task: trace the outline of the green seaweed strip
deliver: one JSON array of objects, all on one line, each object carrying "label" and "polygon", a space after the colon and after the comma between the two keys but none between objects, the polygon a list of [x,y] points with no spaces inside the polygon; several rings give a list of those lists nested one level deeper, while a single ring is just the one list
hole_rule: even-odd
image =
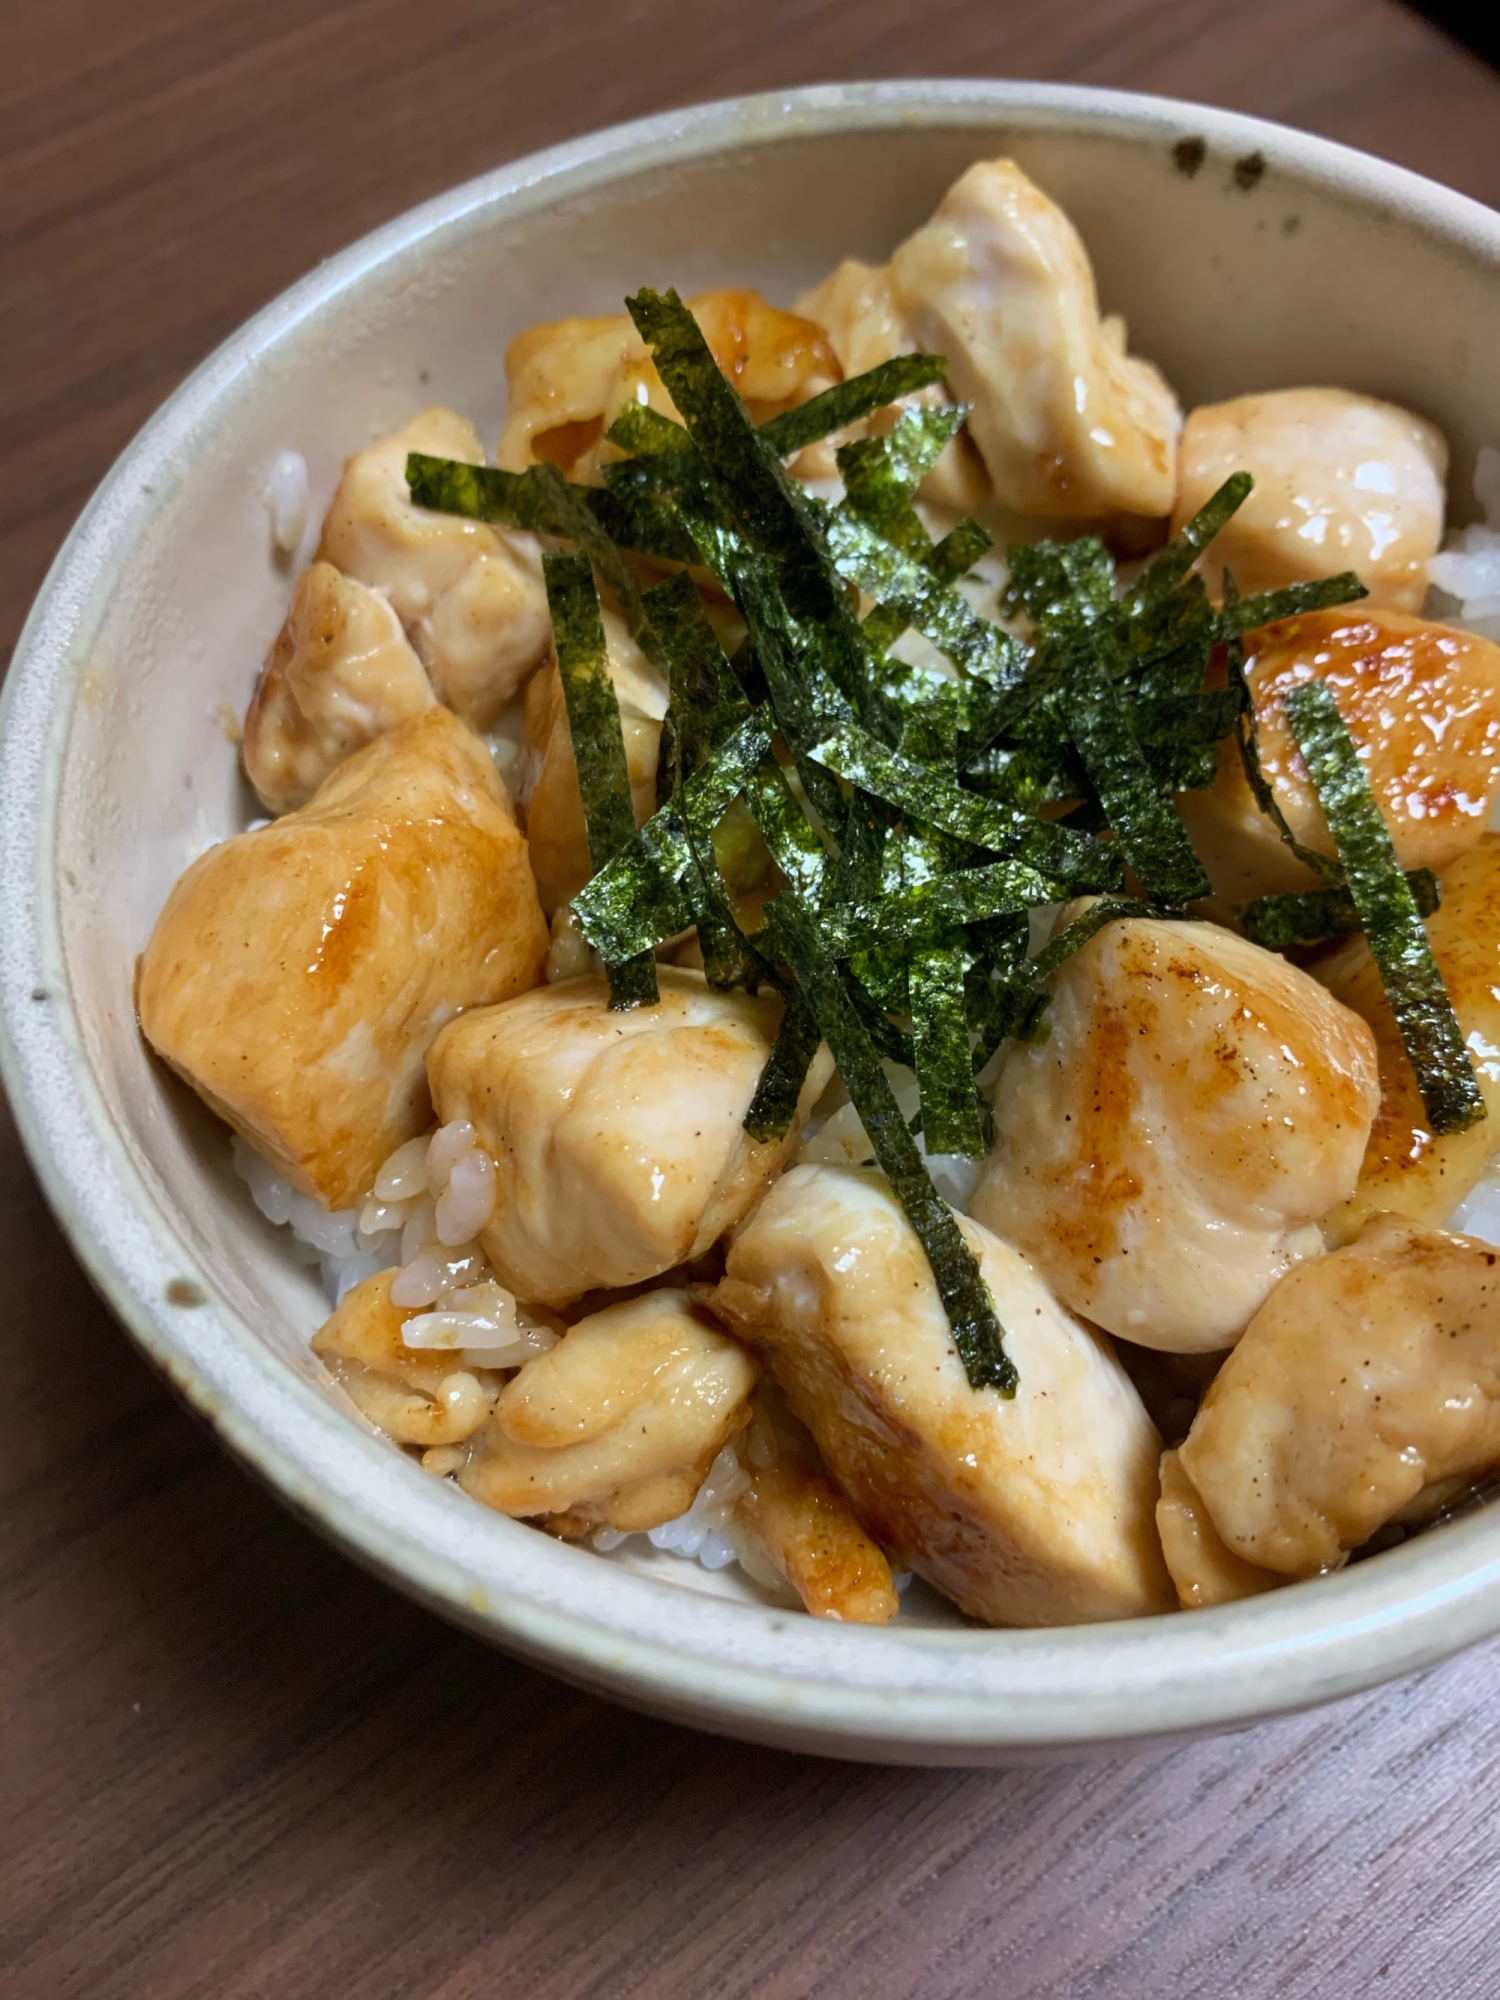
[{"label": "green seaweed strip", "polygon": [[908,411],[888,435],[858,439],[839,448],[836,461],[845,484],[845,508],[892,544],[919,561],[926,561],[931,551],[931,538],[912,505],[912,491],[959,429],[965,413],[962,406],[950,405],[939,410]]},{"label": "green seaweed strip", "polygon": [[1127,619],[1139,619],[1149,607],[1174,591],[1201,554],[1243,504],[1253,487],[1253,476],[1245,470],[1232,473],[1174,539],[1150,561],[1120,603]]},{"label": "green seaweed strip", "polygon": [[943,924],[971,925],[1022,912],[1036,905],[1063,900],[1068,892],[1063,884],[1023,863],[1003,860],[983,867],[954,870],[912,885],[898,887],[879,897],[841,903],[821,911],[825,941],[836,956],[896,944]]},{"label": "green seaweed strip", "polygon": [[926,559],[926,566],[940,582],[951,584],[964,575],[994,546],[993,537],[971,517],[965,517],[935,545]]},{"label": "green seaweed strip", "polygon": [[1367,596],[1367,591],[1355,573],[1346,572],[1315,581],[1295,584],[1273,591],[1225,602],[1218,619],[1218,638],[1226,640],[1281,620],[1357,601]]},{"label": "green seaweed strip", "polygon": [[943,381],[947,370],[946,357],[911,354],[898,356],[826,390],[800,406],[776,416],[760,427],[760,435],[782,459],[906,396]]},{"label": "green seaweed strip", "polygon": [[[587,556],[550,553],[544,557],[544,572],[571,739],[583,804],[591,861],[596,872],[635,840],[636,832],[618,702],[606,668],[605,640],[592,568]],[[647,952],[606,962],[612,1009],[655,1003],[659,997],[654,959]]]},{"label": "green seaweed strip", "polygon": [[767,755],[746,780],[746,802],[780,871],[813,906],[820,902],[831,867],[831,859],[792,792],[785,775],[774,757]]},{"label": "green seaweed strip", "polygon": [[1161,913],[1136,899],[1106,896],[1098,899],[1089,909],[1054,936],[1029,965],[1029,972],[1034,983],[1040,985],[1109,923],[1133,917],[1160,917]]},{"label": "green seaweed strip", "polygon": [[1486,1116],[1484,1101],[1438,965],[1425,932],[1412,890],[1400,869],[1392,841],[1330,687],[1323,681],[1310,681],[1287,692],[1285,708],[1338,849],[1350,892],[1375,960],[1435,1136],[1463,1130]]},{"label": "green seaweed strip", "polygon": [[531,467],[523,477],[539,491],[551,519],[559,525],[552,531],[574,541],[612,593],[627,627],[646,657],[665,674],[666,660],[645,611],[637,578],[582,497],[581,490],[571,487],[555,464],[544,463]]},{"label": "green seaweed strip", "polygon": [[675,507],[645,495],[606,488],[585,490],[584,501],[603,532],[620,548],[676,563],[697,565],[702,557]]},{"label": "green seaweed strip", "polygon": [[752,1101],[743,1121],[743,1129],[756,1142],[778,1141],[785,1137],[796,1111],[811,1063],[823,1038],[816,1021],[798,992],[792,992],[775,1043],[759,1077]]},{"label": "green seaweed strip", "polygon": [[912,952],[908,973],[916,1071],[919,1083],[923,1134],[927,1152],[980,1157],[984,1151],[979,1100],[974,1087],[965,992],[965,956],[961,948],[950,944],[933,944]]},{"label": "green seaweed strip", "polygon": [[[1362,928],[1358,909],[1347,887],[1294,894],[1266,895],[1243,905],[1238,914],[1245,937],[1269,949],[1283,950],[1357,932]],[[1440,907],[1440,892],[1437,878],[1430,869],[1407,870],[1406,879],[1420,916],[1428,917]]]},{"label": "green seaweed strip", "polygon": [[950,1209],[938,1196],[896,1101],[864,1022],[820,943],[817,920],[788,892],[768,907],[768,923],[833,1054],[881,1168],[927,1255],[970,1386],[1013,1395],[1019,1377],[1004,1349],[1002,1328],[980,1268]]},{"label": "green seaweed strip", "polygon": [[1081,888],[1110,888],[1119,880],[1119,857],[1099,842],[961,788],[900,756],[854,725],[848,723],[831,732],[809,752],[816,761],[862,789],[974,845],[1028,864],[1059,881]]},{"label": "green seaweed strip", "polygon": [[[670,696],[668,718],[671,724],[668,793],[695,774],[727,734],[750,712],[741,689],[690,577],[684,571],[651,588],[643,597],[642,606],[658,638],[667,666]],[[664,729],[663,746],[667,750],[667,733]]]},{"label": "green seaweed strip", "polygon": [[551,518],[550,499],[525,475],[419,453],[408,453],[405,471],[412,504],[527,531],[554,534],[564,533],[561,524]]},{"label": "green seaweed strip", "polygon": [[606,434],[608,441],[639,458],[680,457],[685,461],[701,463],[689,433],[682,424],[646,405],[630,404],[616,417]]}]

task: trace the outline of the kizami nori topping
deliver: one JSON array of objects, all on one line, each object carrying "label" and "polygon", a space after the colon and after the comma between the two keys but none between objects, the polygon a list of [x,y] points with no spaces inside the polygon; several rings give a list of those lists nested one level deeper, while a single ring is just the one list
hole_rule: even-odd
[{"label": "kizami nori topping", "polygon": [[[840,444],[844,498],[832,505],[803,491],[782,463],[805,446],[944,379],[942,357],[906,354],[757,426],[677,294],[643,291],[625,302],[682,421],[633,405],[611,425],[604,488],[572,487],[551,464],[517,474],[413,454],[406,469],[413,502],[569,541],[578,553],[547,558],[548,587],[595,873],[572,907],[609,973],[612,1006],[651,1004],[654,947],[696,925],[710,984],[777,990],[787,1011],[744,1124],[757,1140],[785,1134],[819,1039],[827,1042],[880,1165],[927,1254],[970,1384],[1011,1394],[1017,1381],[988,1286],[923,1154],[983,1154],[989,1113],[975,1081],[1007,1038],[1046,1035],[1046,978],[1105,924],[1127,916],[1178,916],[1211,890],[1172,797],[1213,783],[1223,739],[1236,736],[1256,798],[1290,839],[1260,767],[1239,635],[1268,621],[1363,596],[1352,573],[1256,597],[1211,602],[1193,564],[1250,492],[1250,475],[1237,472],[1124,589],[1101,539],[1021,544],[1008,549],[1007,629],[980,615],[960,586],[992,542],[972,519],[934,542],[915,504],[915,488],[963,423],[963,406],[908,407],[887,431]],[[1323,892],[1262,900],[1251,919],[1269,943],[1365,927],[1380,961],[1430,1107],[1468,1123],[1473,1084],[1443,988],[1416,965],[1421,927],[1407,882],[1348,815],[1326,752],[1313,765],[1343,866],[1316,857]],[[669,683],[655,814],[636,831],[603,654],[595,577]],[[731,807],[751,816],[777,873],[771,899],[741,906],[714,840]],[[694,575],[732,600],[749,633],[731,660],[706,617]],[[1098,898],[1033,957],[1029,913],[1081,895]],[[908,1126],[881,1058],[916,1069],[921,1109]],[[904,660],[893,647],[914,630],[949,670]],[[643,592],[639,559],[688,565]]]}]

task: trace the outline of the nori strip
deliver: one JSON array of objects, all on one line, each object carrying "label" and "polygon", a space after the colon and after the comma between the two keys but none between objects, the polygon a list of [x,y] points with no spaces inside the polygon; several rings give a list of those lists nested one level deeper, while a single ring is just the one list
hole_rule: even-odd
[{"label": "nori strip", "polygon": [[845,485],[845,509],[916,560],[925,562],[931,551],[931,538],[918,516],[911,497],[916,486],[960,428],[965,412],[961,405],[949,405],[937,410],[908,411],[888,434],[855,440],[840,447],[836,457]]},{"label": "nori strip", "polygon": [[1132,917],[1160,917],[1162,913],[1133,898],[1104,896],[1098,899],[1081,915],[1056,934],[1029,965],[1029,975],[1038,986],[1109,923]]},{"label": "nori strip", "polygon": [[795,1114],[806,1077],[823,1035],[800,993],[794,990],[789,999],[777,1037],[759,1078],[752,1101],[743,1121],[743,1129],[757,1142],[783,1139]]},{"label": "nori strip", "polygon": [[944,380],[947,368],[946,357],[921,354],[901,355],[834,386],[793,409],[779,414],[760,427],[760,434],[779,457],[789,457],[811,443],[905,397]]},{"label": "nori strip", "polygon": [[1293,584],[1280,589],[1225,602],[1218,617],[1218,638],[1225,640],[1288,618],[1357,601],[1369,595],[1358,577],[1351,571],[1310,582]]},{"label": "nori strip", "polygon": [[817,919],[788,891],[768,907],[768,923],[833,1054],[881,1168],[927,1255],[969,1383],[975,1389],[992,1388],[1009,1397],[1018,1385],[1017,1371],[1003,1348],[1003,1334],[987,1284],[950,1208],[938,1197],[852,997],[820,944]]},{"label": "nori strip", "polygon": [[944,924],[969,925],[1024,911],[1034,906],[1064,900],[1069,892],[1067,886],[1023,863],[1005,860],[982,867],[954,870],[915,884],[896,886],[883,895],[862,901],[847,900],[820,912],[825,941],[837,956],[901,942]]},{"label": "nori strip", "polygon": [[[1245,936],[1268,949],[1278,950],[1317,943],[1326,939],[1358,932],[1362,923],[1352,895],[1346,887],[1295,894],[1266,895],[1244,904],[1238,913]],[[1427,918],[1441,905],[1438,879],[1430,869],[1407,870],[1406,879],[1420,916]]]},{"label": "nori strip", "polygon": [[1245,470],[1233,473],[1168,545],[1153,557],[1121,600],[1122,613],[1133,622],[1143,617],[1149,607],[1172,594],[1204,550],[1238,510],[1253,488],[1253,476]]},{"label": "nori strip", "polygon": [[[607,672],[604,632],[591,564],[586,556],[549,553],[542,559],[560,674],[583,806],[591,861],[596,872],[636,838],[636,831],[617,697]],[[606,961],[611,1009],[655,1003],[659,997],[654,958],[647,952]]]},{"label": "nori strip", "polygon": [[1310,681],[1288,691],[1285,701],[1287,715],[1336,843],[1348,885],[1413,1070],[1432,1131],[1438,1136],[1466,1129],[1486,1116],[1485,1104],[1443,978],[1424,929],[1412,889],[1400,869],[1390,835],[1331,689],[1325,681]]},{"label": "nori strip", "polygon": [[657,637],[667,665],[670,698],[658,768],[658,798],[663,799],[697,772],[720,742],[750,711],[690,576],[681,572],[646,591],[641,603]]},{"label": "nori strip", "polygon": [[974,1088],[965,989],[965,953],[953,943],[932,943],[911,952],[908,975],[916,1070],[919,1083],[923,1134],[927,1152],[983,1156],[979,1098]]},{"label": "nori strip", "polygon": [[965,517],[936,544],[926,558],[926,567],[942,582],[951,583],[966,574],[994,545],[992,536],[971,517]]},{"label": "nori strip", "polygon": [[746,801],[778,868],[790,883],[814,905],[821,901],[826,880],[831,872],[832,860],[803,811],[774,756],[766,756],[746,782]]}]

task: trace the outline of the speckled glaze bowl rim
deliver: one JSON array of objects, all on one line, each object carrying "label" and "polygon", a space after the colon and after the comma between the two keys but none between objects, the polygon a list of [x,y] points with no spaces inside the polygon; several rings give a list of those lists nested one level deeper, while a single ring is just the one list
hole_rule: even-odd
[{"label": "speckled glaze bowl rim", "polygon": [[1231,1727],[1355,1691],[1431,1663],[1500,1628],[1500,1509],[1330,1578],[1198,1615],[1047,1632],[845,1627],[666,1586],[484,1512],[366,1434],[273,1353],[214,1290],[131,1162],[88,1061],[64,963],[55,861],[58,805],[77,684],[110,592],[173,479],[222,408],[255,392],[256,363],[417,247],[440,252],[501,212],[512,218],[667,161],[811,136],[965,124],[1121,136],[1168,145],[1192,135],[1226,158],[1258,152],[1283,176],[1424,235],[1500,276],[1500,216],[1472,201],[1370,157],[1263,121],[1163,99],[1039,83],[915,81],[803,89],[714,103],[613,128],[506,165],[413,210],[325,263],[245,324],[178,389],[126,450],[85,509],[52,567],[18,645],[0,709],[0,1060],[25,1143],[55,1212],[90,1275],[139,1345],[232,1450],[306,1520],[383,1577],[473,1630],[577,1682],[699,1726],[828,1753],[918,1762],[988,1762]]}]

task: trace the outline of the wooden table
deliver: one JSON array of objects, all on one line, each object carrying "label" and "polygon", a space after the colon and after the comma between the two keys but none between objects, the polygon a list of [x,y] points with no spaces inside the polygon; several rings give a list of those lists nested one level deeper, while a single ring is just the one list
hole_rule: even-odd
[{"label": "wooden table", "polygon": [[[973,1775],[857,1768],[743,1748],[641,1719],[511,1662],[403,1602],[286,1518],[175,1404],[92,1295],[49,1219],[8,1126],[0,1137],[6,1726],[4,1949],[10,1997],[399,2000],[886,1996],[1230,2000],[1490,2000],[1500,1989],[1496,1819],[1500,1804],[1500,1648],[1486,1647],[1418,1681],[1234,1739],[1056,1770]],[[1500,199],[1500,79],[1386,0],[1052,0],[1052,4],[655,0],[416,6],[396,0],[141,0],[133,7],[15,0],[0,83],[7,193],[1,642],[8,646],[62,534],[113,456],[189,367],[251,311],[328,251],[449,183],[579,130],[694,99],[797,82],[922,72],[1040,76],[1155,90],[1259,111],[1382,153],[1494,202]]]}]

